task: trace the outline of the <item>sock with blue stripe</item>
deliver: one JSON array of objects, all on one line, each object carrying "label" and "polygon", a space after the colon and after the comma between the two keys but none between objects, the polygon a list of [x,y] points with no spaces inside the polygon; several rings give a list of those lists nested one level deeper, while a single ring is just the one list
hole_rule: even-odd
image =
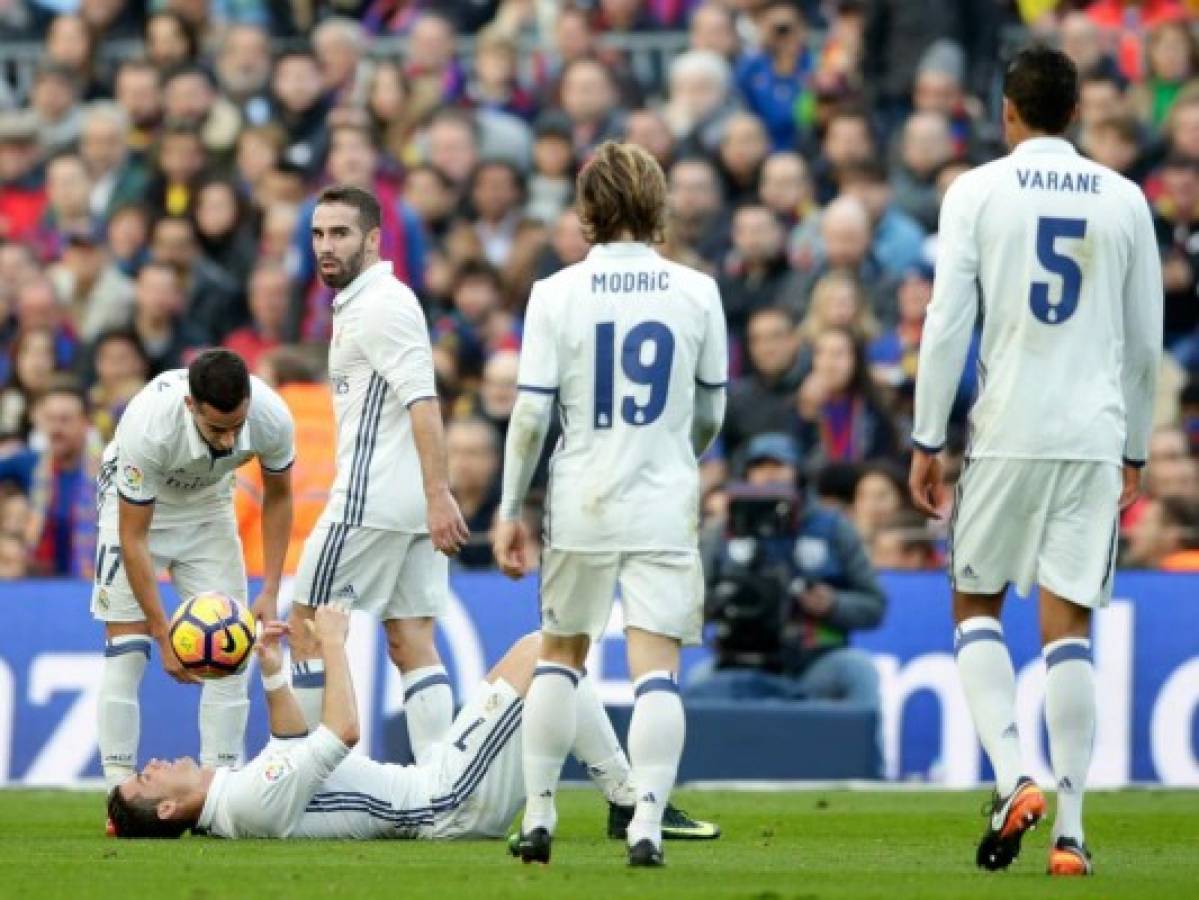
[{"label": "sock with blue stripe", "polygon": [[148,635],[133,634],[114,637],[107,641],[98,699],[98,737],[102,766],[107,788],[113,789],[135,771],[140,733],[140,711],[138,691],[150,653],[151,641]]},{"label": "sock with blue stripe", "polygon": [[320,659],[311,659],[292,663],[292,689],[303,714],[307,730],[311,732],[320,724],[322,713],[325,679],[324,662]]},{"label": "sock with blue stripe", "polygon": [[415,669],[402,673],[404,692],[404,707],[410,744],[417,764],[426,763],[434,746],[444,740],[451,727],[453,718],[453,696],[449,680],[444,666],[437,665]]},{"label": "sock with blue stripe", "polygon": [[247,665],[240,671],[219,679],[209,680],[203,684],[199,709],[199,728],[201,741],[200,760],[204,766],[237,768],[244,760],[244,739],[249,710],[248,687],[250,669]]},{"label": "sock with blue stripe", "polygon": [[996,618],[979,616],[964,620],[955,630],[955,657],[962,685],[980,741],[989,758],[996,777],[996,789],[1003,798],[1014,790],[1023,768],[1019,744],[1015,707],[1016,689],[1015,674],[1000,622]]},{"label": "sock with blue stripe", "polygon": [[526,806],[521,829],[526,834],[536,828],[544,828],[552,834],[556,826],[555,794],[563,765],[575,739],[577,716],[576,689],[581,673],[570,667],[551,662],[538,661],[533,679],[525,699],[523,716],[522,757],[526,796]]},{"label": "sock with blue stripe", "polygon": [[1090,640],[1081,638],[1067,638],[1045,645],[1043,653],[1047,668],[1045,692],[1045,715],[1049,740],[1050,758],[1057,787],[1057,809],[1054,824],[1054,838],[1069,837],[1083,843],[1082,809],[1086,780],[1091,763],[1095,731],[1096,703]]},{"label": "sock with blue stripe", "polygon": [[630,777],[630,765],[612,726],[611,721],[597,693],[592,679],[583,675],[577,689],[577,719],[575,740],[571,752],[586,768],[589,776],[608,801],[623,806],[632,806],[637,801]]},{"label": "sock with blue stripe", "polygon": [[675,781],[685,739],[685,719],[677,682],[673,673],[666,671],[651,671],[634,682],[634,708],[629,728],[628,743],[632,772],[631,776],[637,799],[634,815],[628,829],[628,842],[631,847],[646,837],[660,848],[662,817]]}]

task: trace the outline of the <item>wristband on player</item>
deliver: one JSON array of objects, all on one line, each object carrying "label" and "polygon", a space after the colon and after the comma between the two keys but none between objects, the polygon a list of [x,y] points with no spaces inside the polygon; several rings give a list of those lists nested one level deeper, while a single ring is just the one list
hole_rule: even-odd
[{"label": "wristband on player", "polygon": [[262,674],[262,683],[264,691],[268,692],[273,692],[288,685],[289,681],[288,676],[284,668],[281,667],[280,670],[271,675]]}]

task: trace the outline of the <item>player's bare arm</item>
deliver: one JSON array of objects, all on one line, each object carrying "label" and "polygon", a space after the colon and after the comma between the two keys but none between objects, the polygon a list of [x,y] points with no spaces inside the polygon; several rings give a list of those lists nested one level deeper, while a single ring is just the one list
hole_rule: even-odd
[{"label": "player's bare arm", "polygon": [[150,635],[158,644],[164,669],[172,678],[182,683],[198,683],[199,679],[187,671],[171,649],[168,634],[168,620],[159,595],[148,539],[154,510],[154,503],[140,504],[131,503],[121,498],[119,504],[119,536],[123,560],[130,586],[143,613]]},{"label": "player's bare arm", "polygon": [[358,743],[360,734],[354,690],[345,645],[350,619],[348,608],[338,603],[329,603],[317,608],[310,626],[319,648],[319,652],[325,666],[325,679],[321,723],[331,731],[345,744],[351,747]]},{"label": "player's bare arm", "polygon": [[436,549],[450,556],[456,555],[469,538],[469,532],[456,502],[449,489],[446,462],[446,449],[439,404],[436,397],[415,400],[409,408],[413,437],[419,457],[427,505],[427,520],[431,538]]},{"label": "player's bare arm", "polygon": [[909,491],[914,506],[921,512],[933,518],[941,518],[946,507],[947,493],[943,477],[943,467],[938,455],[929,453],[919,448],[913,448],[912,460],[909,478]]},{"label": "player's bare arm", "polygon": [[289,632],[288,624],[278,621],[263,622],[255,647],[261,672],[268,711],[270,733],[278,738],[304,735],[307,729],[303,715],[286,676],[281,646],[282,640]]},{"label": "player's bare arm", "polygon": [[259,621],[273,621],[277,615],[277,600],[282,571],[288,548],[292,526],[293,506],[290,469],[279,472],[270,471],[264,467],[262,471],[263,485],[263,508],[261,526],[264,560],[264,577],[260,591],[252,606],[252,612]]}]

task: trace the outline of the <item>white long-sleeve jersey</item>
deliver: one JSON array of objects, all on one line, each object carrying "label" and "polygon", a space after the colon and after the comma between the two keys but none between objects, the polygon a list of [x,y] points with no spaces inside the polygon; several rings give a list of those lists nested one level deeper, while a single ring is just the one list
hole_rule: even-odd
[{"label": "white long-sleeve jersey", "polygon": [[[723,309],[714,280],[700,272],[661,258],[650,246],[633,242],[596,245],[584,260],[534,285],[527,311],[518,380],[521,392],[557,398],[564,434],[551,460],[545,531],[551,548],[576,551],[696,550],[699,481],[693,434],[697,391],[722,392],[727,378],[727,343]],[[503,509],[510,518],[518,512],[539,450],[544,423],[526,423],[525,416],[548,420],[549,404],[530,410],[518,400],[506,444]],[[722,403],[712,403],[703,428],[718,430]]]},{"label": "white long-sleeve jersey", "polygon": [[941,212],[935,284],[922,339],[918,369],[913,443],[929,451],[944,445],[946,424],[977,317],[982,316],[979,394],[969,416],[968,456],[1143,463],[1146,455],[1162,340],[1162,283],[1159,256],[1149,208],[1139,187],[1115,172],[1080,156],[1065,139],[1039,138],[1023,141],[1010,155],[961,175],[946,193]]}]

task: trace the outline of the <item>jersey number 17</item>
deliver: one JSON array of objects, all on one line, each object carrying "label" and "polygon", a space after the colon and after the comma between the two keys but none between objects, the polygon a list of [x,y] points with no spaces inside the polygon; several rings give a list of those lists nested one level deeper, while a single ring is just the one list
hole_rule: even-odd
[{"label": "jersey number 17", "polygon": [[[628,425],[641,426],[651,424],[661,415],[667,399],[675,345],[674,335],[666,324],[653,320],[640,323],[629,330],[620,345],[620,365],[625,377],[635,384],[649,386],[649,395],[643,404],[633,396],[621,397],[620,416]],[[607,429],[613,426],[615,402],[616,326],[612,321],[596,324],[595,333],[596,343],[594,381],[595,389],[593,422],[595,429]]]}]

